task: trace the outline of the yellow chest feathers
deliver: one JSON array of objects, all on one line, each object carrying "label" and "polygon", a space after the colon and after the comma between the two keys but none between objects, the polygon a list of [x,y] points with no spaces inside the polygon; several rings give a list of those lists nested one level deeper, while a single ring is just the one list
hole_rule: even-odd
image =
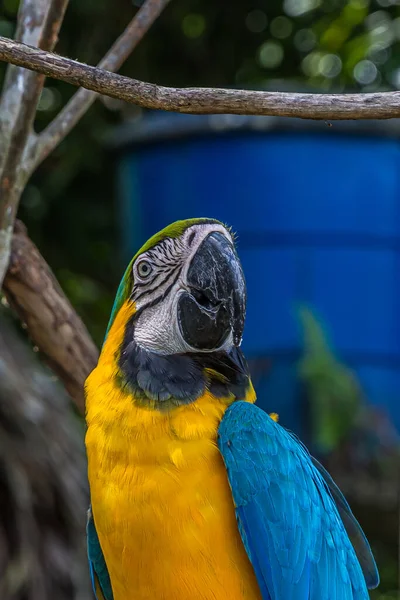
[{"label": "yellow chest feathers", "polygon": [[[193,403],[162,411],[136,403],[132,395],[117,384],[117,349],[121,344],[127,321],[134,308],[126,303],[120,310],[108,335],[98,365],[86,382],[87,408],[87,431],[86,440],[92,511],[97,531],[111,580],[115,600],[257,600],[261,598],[253,571],[242,543],[237,527],[232,497],[223,461],[216,444],[217,429],[230,400],[217,399],[207,392]],[[247,400],[254,401],[254,391],[250,388]]]},{"label": "yellow chest feathers", "polygon": [[87,381],[87,415],[88,429],[86,438],[93,515],[112,583],[115,600],[141,600],[153,598],[159,600],[225,599],[236,600],[260,598],[254,574],[238,533],[232,498],[224,465],[216,444],[216,431],[227,405],[206,394],[193,404],[176,408],[168,413],[137,407],[130,396],[117,388],[102,367],[98,367]]}]

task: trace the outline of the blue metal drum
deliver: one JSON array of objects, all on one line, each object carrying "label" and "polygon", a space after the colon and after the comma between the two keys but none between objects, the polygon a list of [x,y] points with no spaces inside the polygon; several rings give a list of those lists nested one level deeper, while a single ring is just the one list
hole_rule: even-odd
[{"label": "blue metal drum", "polygon": [[296,367],[302,342],[297,312],[300,303],[310,306],[326,325],[339,356],[355,369],[369,401],[388,410],[396,426],[400,429],[400,147],[397,137],[397,120],[388,124],[326,123],[265,118],[189,116],[159,113],[147,115],[132,126],[125,125],[116,138],[122,149],[117,162],[125,259],[129,258],[148,237],[174,220],[199,216],[214,217],[232,226],[238,237],[238,251],[243,263],[248,285],[248,312],[243,347],[254,371],[260,407],[280,414],[281,423],[299,433],[302,429],[302,402]]}]

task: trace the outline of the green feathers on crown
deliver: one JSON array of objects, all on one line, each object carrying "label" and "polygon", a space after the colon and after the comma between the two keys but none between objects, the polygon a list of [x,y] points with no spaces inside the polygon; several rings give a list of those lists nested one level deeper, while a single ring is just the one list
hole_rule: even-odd
[{"label": "green feathers on crown", "polygon": [[170,238],[176,238],[180,236],[190,227],[197,224],[208,223],[223,224],[214,219],[204,218],[193,218],[191,219],[176,221],[151,237],[140,249],[131,260],[120,282],[112,309],[105,337],[106,338],[112,324],[119,310],[123,304],[129,297],[132,287],[132,265],[138,256],[152,248],[165,239]]}]

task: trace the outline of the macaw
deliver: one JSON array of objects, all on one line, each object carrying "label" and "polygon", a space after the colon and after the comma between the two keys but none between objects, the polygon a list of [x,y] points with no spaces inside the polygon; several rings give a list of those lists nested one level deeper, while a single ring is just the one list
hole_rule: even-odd
[{"label": "macaw", "polygon": [[370,546],[344,497],[325,469],[312,457],[302,443],[271,416],[254,405],[255,395],[246,362],[240,348],[245,318],[246,285],[231,231],[217,220],[201,218],[175,222],[151,238],[132,259],[119,286],[98,364],[86,381],[87,415],[86,443],[91,502],[87,527],[89,563],[96,600],[367,600],[369,588],[376,587],[380,579]]}]

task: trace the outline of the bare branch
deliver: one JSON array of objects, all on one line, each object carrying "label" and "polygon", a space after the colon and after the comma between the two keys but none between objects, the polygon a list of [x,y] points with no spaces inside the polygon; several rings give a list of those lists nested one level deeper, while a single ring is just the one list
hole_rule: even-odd
[{"label": "bare branch", "polygon": [[[117,71],[132,52],[137,45],[163,10],[170,0],[147,0],[141,7],[120,37],[115,42],[109,51],[100,62],[98,67],[113,72]],[[76,93],[53,121],[39,136],[36,150],[35,167],[43,161],[71,130],[95,101],[97,94],[81,88]]]},{"label": "bare branch", "polygon": [[82,322],[65,296],[49,267],[27,235],[24,225],[17,221],[16,230],[13,236],[10,264],[4,283],[4,292],[10,304],[26,327],[31,338],[38,347],[48,363],[61,380],[80,411],[84,413],[84,398],[83,385],[87,376],[96,365],[98,357],[98,351]]},{"label": "bare branch", "polygon": [[39,47],[44,50],[53,50],[58,41],[58,36],[69,1],[70,0],[51,0],[51,3],[48,9],[46,20],[44,25]]},{"label": "bare branch", "polygon": [[370,119],[381,119],[398,118],[400,114],[400,92],[353,94],[311,94],[204,88],[171,88],[140,81],[119,75],[47,52],[5,38],[0,36],[0,59],[44,74],[93,91],[147,108],[195,114],[237,114],[294,117],[323,120]]},{"label": "bare branch", "polygon": [[[16,180],[18,167],[20,164],[25,142],[31,131],[37,103],[44,80],[43,76],[28,72],[11,65],[8,68],[2,96],[0,100],[0,288],[8,264],[13,225],[21,189]],[[19,10],[16,37],[19,41],[39,45],[43,24],[48,6],[48,0],[40,0],[36,3],[31,0],[22,0]],[[23,167],[18,174],[23,179]]]},{"label": "bare branch", "polygon": [[[44,83],[44,76],[29,72],[11,65],[7,73],[0,105],[0,190],[5,191],[12,189],[16,185],[21,188],[22,181],[26,179],[25,169],[19,169],[21,159],[28,136],[33,135],[32,128],[38,100]],[[16,39],[21,42],[35,45],[45,50],[52,50],[56,43],[60,26],[69,0],[22,0],[19,12]],[[2,213],[6,213],[6,208],[2,207]],[[22,179],[17,182],[17,177]]]},{"label": "bare branch", "polygon": [[[10,66],[7,72],[3,93],[0,102],[0,288],[9,259],[11,238],[20,195],[33,166],[33,152],[25,156],[24,151],[29,144],[31,150],[36,137],[33,131],[33,124],[37,105],[44,83],[44,76],[21,69],[15,66]],[[19,11],[16,37],[19,41],[35,45],[47,50],[52,50],[58,38],[59,30],[68,0],[22,0]]]}]

